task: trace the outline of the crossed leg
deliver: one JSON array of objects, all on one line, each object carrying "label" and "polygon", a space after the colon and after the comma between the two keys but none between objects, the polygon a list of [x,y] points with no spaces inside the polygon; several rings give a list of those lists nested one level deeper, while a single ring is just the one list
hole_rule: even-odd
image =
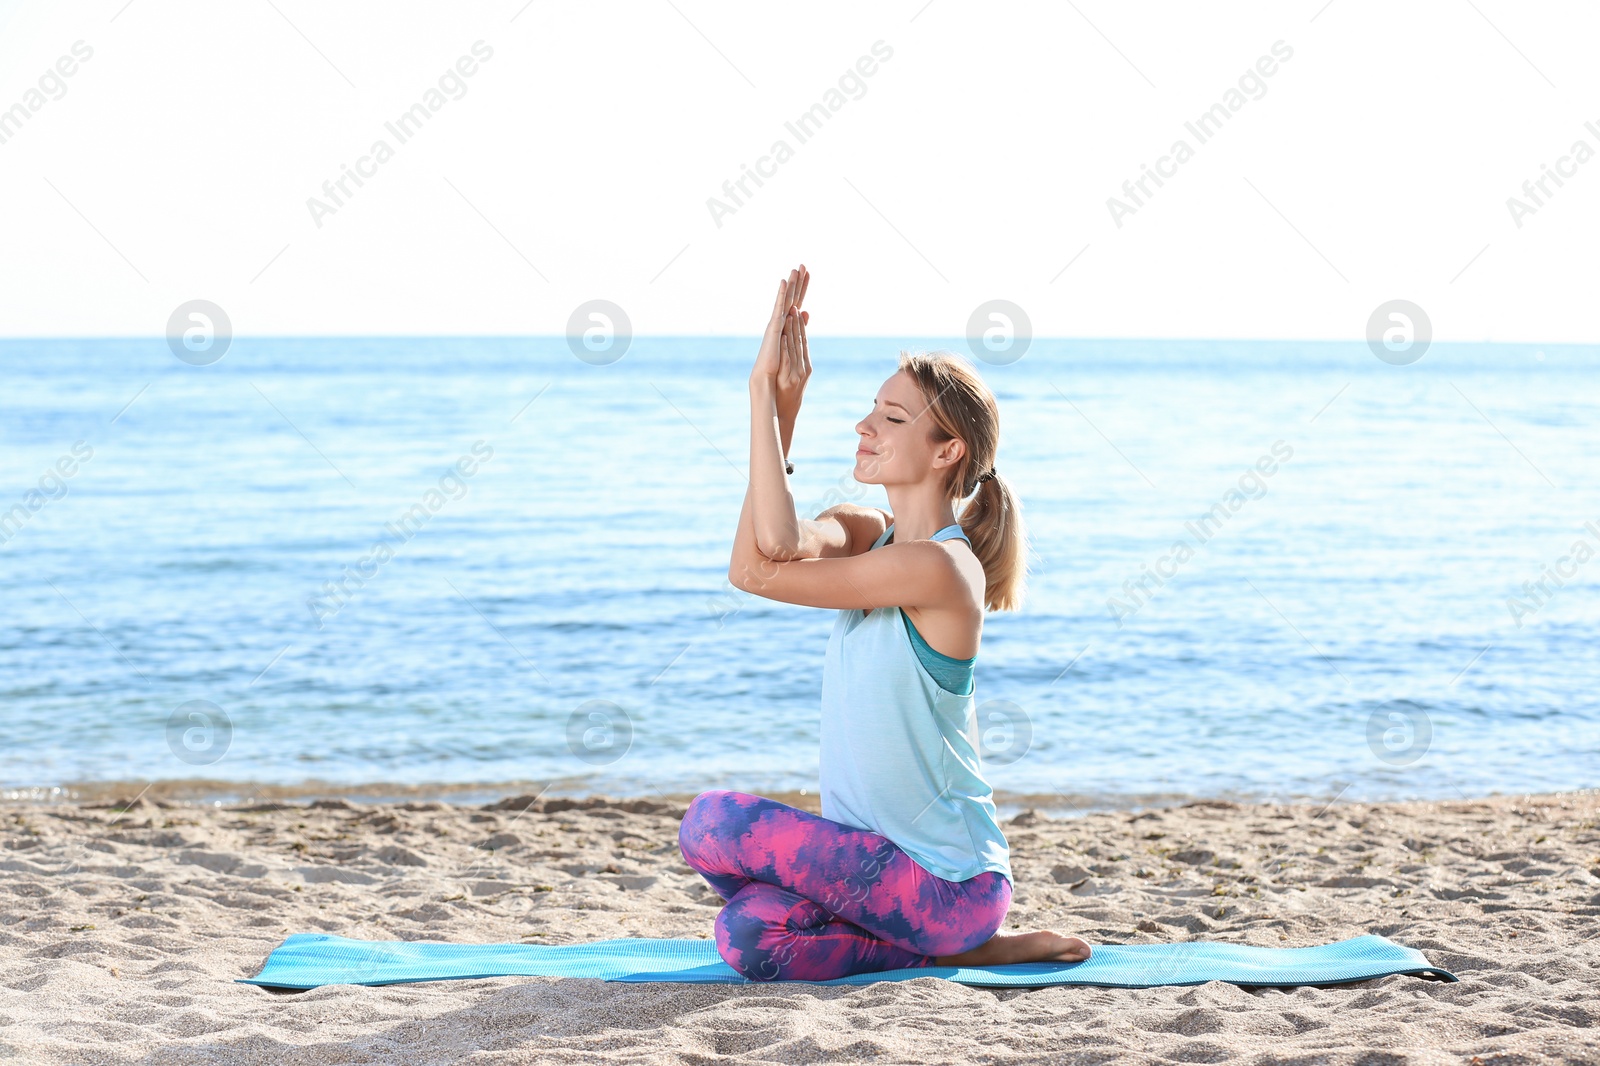
[{"label": "crossed leg", "polygon": [[736,970],[751,980],[825,980],[857,973],[933,965],[935,958],[969,951],[988,941],[1003,921],[1011,899],[1010,883],[997,871],[987,871],[964,882],[951,882],[929,873],[883,835],[821,817],[776,801],[738,792],[715,790],[694,797],[679,829],[682,856],[727,902],[715,922],[718,953]]}]

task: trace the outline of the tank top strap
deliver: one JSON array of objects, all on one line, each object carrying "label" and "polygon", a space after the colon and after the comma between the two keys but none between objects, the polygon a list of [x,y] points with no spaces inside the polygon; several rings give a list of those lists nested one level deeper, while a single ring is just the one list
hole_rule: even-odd
[{"label": "tank top strap", "polygon": [[[958,523],[953,523],[934,533],[930,539],[940,541],[958,537],[968,542],[969,546],[971,542]],[[892,535],[895,525],[891,523],[877,539],[869,550],[875,549],[885,544]]]}]

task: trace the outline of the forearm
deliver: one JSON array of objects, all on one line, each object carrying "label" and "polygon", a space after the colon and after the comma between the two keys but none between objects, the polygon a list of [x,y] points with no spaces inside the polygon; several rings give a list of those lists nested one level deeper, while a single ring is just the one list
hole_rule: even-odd
[{"label": "forearm", "polygon": [[775,559],[792,557],[800,548],[801,532],[794,502],[784,470],[783,419],[778,416],[773,387],[764,381],[752,381],[750,386],[751,408],[751,435],[748,501],[751,508],[756,547],[762,554]]},{"label": "forearm", "polygon": [[781,446],[781,457],[786,458],[792,456],[791,448],[796,418],[796,412],[786,411],[781,407],[776,407],[776,414]]},{"label": "forearm", "polygon": [[749,592],[759,592],[762,574],[771,575],[775,562],[763,553],[757,543],[755,532],[752,490],[747,488],[742,507],[730,560],[729,579],[737,587]]}]

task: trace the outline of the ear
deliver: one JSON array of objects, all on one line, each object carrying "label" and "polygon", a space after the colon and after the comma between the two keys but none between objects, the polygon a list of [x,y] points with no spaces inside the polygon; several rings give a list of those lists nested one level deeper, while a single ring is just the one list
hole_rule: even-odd
[{"label": "ear", "polygon": [[965,444],[958,437],[944,443],[935,458],[937,463],[948,466],[954,466],[959,465],[966,453]]}]

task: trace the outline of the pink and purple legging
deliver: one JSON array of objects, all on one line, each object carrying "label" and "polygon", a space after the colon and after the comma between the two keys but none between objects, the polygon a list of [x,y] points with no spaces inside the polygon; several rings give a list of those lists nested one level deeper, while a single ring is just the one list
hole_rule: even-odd
[{"label": "pink and purple legging", "polygon": [[773,800],[734,791],[716,790],[698,794],[690,804],[680,826],[679,841],[684,860],[726,901],[715,922],[715,937],[720,957],[747,979],[821,981],[861,973],[932,965],[936,956],[956,955],[985,943],[1000,927],[1011,901],[1011,886],[1003,874],[991,870],[957,883],[929,873],[885,836],[825,818]]}]

